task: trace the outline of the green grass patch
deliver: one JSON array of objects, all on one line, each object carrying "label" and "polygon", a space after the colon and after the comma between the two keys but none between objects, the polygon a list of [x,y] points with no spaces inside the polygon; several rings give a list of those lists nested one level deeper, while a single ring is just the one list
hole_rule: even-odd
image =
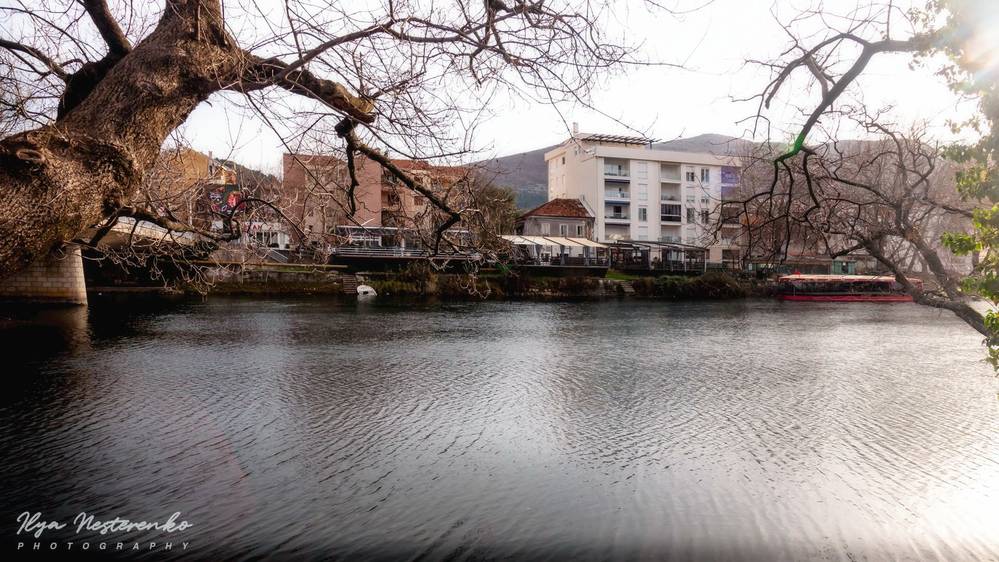
[{"label": "green grass patch", "polygon": [[637,275],[628,274],[612,269],[608,269],[605,278],[614,280],[625,281],[632,281],[642,278]]}]

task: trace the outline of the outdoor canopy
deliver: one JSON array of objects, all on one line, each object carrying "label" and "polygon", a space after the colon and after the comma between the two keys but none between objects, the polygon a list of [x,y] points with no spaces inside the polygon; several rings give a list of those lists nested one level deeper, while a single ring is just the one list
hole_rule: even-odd
[{"label": "outdoor canopy", "polygon": [[516,245],[550,246],[579,247],[606,248],[605,245],[585,239],[579,238],[552,237],[534,236],[506,235],[501,235],[502,238]]}]

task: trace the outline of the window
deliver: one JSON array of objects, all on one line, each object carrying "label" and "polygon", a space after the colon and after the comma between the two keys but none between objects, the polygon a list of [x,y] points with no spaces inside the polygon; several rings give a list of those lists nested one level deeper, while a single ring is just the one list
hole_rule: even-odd
[{"label": "window", "polygon": [[708,224],[709,220],[709,211],[705,210],[701,210],[700,212],[701,222],[703,224]]},{"label": "window", "polygon": [[710,181],[710,169],[706,168],[701,168],[700,173],[701,182],[704,183],[709,183]]},{"label": "window", "polygon": [[639,183],[637,187],[638,191],[638,200],[642,201],[646,201],[648,198],[648,185],[644,183]]},{"label": "window", "polygon": [[691,182],[695,182],[696,178],[695,173],[692,168],[688,168],[685,173],[685,175],[686,181]]},{"label": "window", "polygon": [[647,207],[639,207],[638,210],[638,218],[640,222],[647,222],[647,211],[648,211]]},{"label": "window", "polygon": [[542,235],[549,235],[551,230],[551,226],[550,223],[542,223],[541,225],[541,229]]},{"label": "window", "polygon": [[565,156],[562,156],[561,159],[561,164],[564,165],[565,163]]},{"label": "window", "polygon": [[583,237],[584,235],[584,226],[582,225],[576,225],[576,236],[579,237]]},{"label": "window", "polygon": [[647,179],[648,175],[648,163],[644,161],[635,161],[636,174],[637,179]]},{"label": "window", "polygon": [[693,204],[695,201],[695,196],[693,195],[687,195],[686,197],[686,201],[689,203]]},{"label": "window", "polygon": [[709,199],[707,196],[703,196],[702,198],[701,196],[701,203],[702,205],[706,205],[709,203]]},{"label": "window", "polygon": [[691,207],[687,207],[686,210],[686,222],[691,224],[695,222],[695,209]]},{"label": "window", "polygon": [[560,236],[564,237],[568,236],[569,226],[569,225],[564,224],[560,224],[559,227],[559,232]]}]

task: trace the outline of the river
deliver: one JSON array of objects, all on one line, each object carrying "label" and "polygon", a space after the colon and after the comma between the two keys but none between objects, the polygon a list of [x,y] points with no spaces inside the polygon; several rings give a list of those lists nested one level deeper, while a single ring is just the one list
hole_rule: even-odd
[{"label": "river", "polygon": [[[178,511],[191,528],[167,534],[141,531],[103,537],[67,529],[44,531],[40,543],[65,551],[65,543],[142,542],[140,558],[519,559],[996,559],[999,548],[999,383],[983,360],[979,336],[948,313],[912,305],[793,303],[759,300],[713,303],[642,302],[409,304],[211,298],[196,302],[96,302],[88,308],[2,311],[0,323],[5,359],[0,404],[1,549],[23,554],[35,538],[17,533],[16,517],[27,510],[64,523],[80,513],[158,522]],[[149,537],[176,544],[171,551],[148,547]]]}]

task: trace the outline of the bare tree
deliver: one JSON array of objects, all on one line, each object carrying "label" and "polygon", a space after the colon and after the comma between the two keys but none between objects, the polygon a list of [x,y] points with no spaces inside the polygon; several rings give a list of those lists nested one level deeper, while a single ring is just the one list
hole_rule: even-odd
[{"label": "bare tree", "polygon": [[467,149],[467,127],[496,92],[510,90],[551,101],[584,100],[597,75],[636,60],[619,38],[604,37],[601,24],[611,5],[594,1],[425,2],[418,0],[372,0],[368,2],[226,2],[219,0],[164,0],[158,10],[139,3],[108,4],[105,0],[17,2],[0,8],[6,22],[0,33],[0,131],[9,134],[0,143],[0,278],[113,217],[132,216],[176,231],[194,230],[214,241],[239,238],[238,221],[230,221],[221,235],[178,221],[146,204],[133,206],[134,196],[159,157],[165,140],[197,106],[215,94],[235,93],[277,131],[280,118],[292,115],[340,142],[350,186],[356,185],[354,159],[362,155],[380,165],[408,189],[421,194],[437,212],[435,249],[463,213],[398,166],[381,148],[412,159],[452,157]]},{"label": "bare tree", "polygon": [[[946,266],[942,254],[947,251],[940,242],[941,230],[954,228],[959,232],[970,232],[977,198],[961,200],[954,184],[967,167],[946,158],[951,153],[920,130],[906,130],[892,122],[889,112],[867,105],[856,83],[874,57],[906,53],[918,58],[952,47],[975,30],[963,19],[972,15],[969,8],[979,2],[955,0],[931,3],[926,10],[903,10],[895,2],[865,3],[849,13],[834,15],[820,9],[804,11],[783,24],[790,46],[774,61],[753,61],[771,70],[771,80],[755,98],[760,105],[754,123],[769,128],[766,111],[780,95],[800,111],[802,120],[788,145],[767,145],[750,162],[750,191],[733,204],[743,213],[749,240],[777,258],[785,257],[793,244],[808,245],[833,257],[860,250],[867,253],[895,277],[919,303],[952,311],[983,335],[992,350],[996,340],[984,314],[972,305],[959,274]],[[922,264],[934,283],[924,289],[907,279],[908,265],[915,262]],[[867,137],[867,142],[846,142],[842,130]]]}]

